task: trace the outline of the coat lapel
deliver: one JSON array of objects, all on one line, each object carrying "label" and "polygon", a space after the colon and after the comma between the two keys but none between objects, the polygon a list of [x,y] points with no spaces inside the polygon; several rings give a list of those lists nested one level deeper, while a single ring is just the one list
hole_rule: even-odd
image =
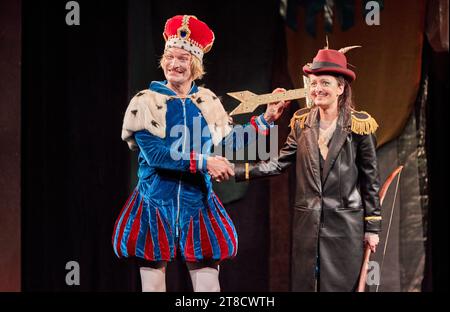
[{"label": "coat lapel", "polygon": [[323,170],[323,184],[325,184],[330,171],[333,167],[340,151],[345,142],[348,135],[349,120],[351,123],[351,119],[348,111],[341,111],[338,118],[335,131],[331,140],[329,149],[326,160],[325,159]]},{"label": "coat lapel", "polygon": [[309,160],[314,179],[316,183],[319,190],[322,188],[320,168],[319,150],[317,142],[318,142],[319,125],[318,122],[318,108],[313,108],[310,112],[304,125],[308,128],[303,133],[305,137],[305,141],[308,152]]}]

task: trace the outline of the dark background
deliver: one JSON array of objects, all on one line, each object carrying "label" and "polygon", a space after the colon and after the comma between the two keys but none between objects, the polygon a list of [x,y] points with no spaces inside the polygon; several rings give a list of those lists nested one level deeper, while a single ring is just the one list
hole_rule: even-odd
[{"label": "dark background", "polygon": [[[119,138],[123,115],[130,98],[136,91],[146,88],[151,80],[164,78],[158,67],[158,59],[163,50],[162,30],[166,19],[177,14],[193,14],[206,22],[216,33],[216,42],[205,60],[207,74],[202,83],[223,97],[227,110],[237,104],[224,96],[227,92],[247,89],[257,93],[268,92],[275,86],[290,87],[283,64],[285,49],[283,23],[278,16],[278,1],[138,1],[80,1],[81,26],[65,25],[65,1],[29,1],[22,1],[21,138],[22,290],[30,291],[140,291],[139,271],[134,261],[119,261],[113,253],[110,241],[115,219],[135,183],[133,162],[136,157]],[[424,63],[430,74],[430,93],[427,115],[430,206],[429,238],[425,290],[448,290],[448,209],[448,201],[443,200],[447,187],[443,151],[448,93],[448,53],[435,53],[425,44]],[[238,258],[221,266],[221,283],[223,291],[269,291],[270,278],[277,278],[269,268],[269,200],[269,182],[262,180],[251,183],[243,200],[225,205],[236,225],[240,240]],[[183,265],[174,262],[168,269],[168,291],[191,290],[188,275]],[[80,262],[81,286],[66,286],[65,281],[65,264],[72,260]]]}]

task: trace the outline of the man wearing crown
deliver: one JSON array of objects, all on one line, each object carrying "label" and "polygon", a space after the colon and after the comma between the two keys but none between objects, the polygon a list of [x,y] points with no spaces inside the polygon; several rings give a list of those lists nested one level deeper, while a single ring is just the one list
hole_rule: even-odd
[{"label": "man wearing crown", "polygon": [[211,49],[214,41],[214,33],[205,23],[191,15],[178,15],[166,21],[163,35],[166,43],[164,53],[160,61],[166,80],[151,82],[149,88],[136,94],[130,102],[125,114],[122,131],[122,139],[128,143],[130,149],[139,151],[138,184],[117,218],[112,238],[113,250],[119,258],[136,257],[145,261],[140,270],[143,291],[166,291],[165,274],[167,263],[179,256],[187,263],[194,291],[219,291],[219,262],[236,256],[238,245],[237,233],[232,221],[212,188],[212,179],[219,181],[225,180],[234,175],[233,167],[224,157],[210,156],[212,145],[232,143],[235,150],[241,148],[253,140],[259,134],[266,135],[275,120],[279,118],[287,102],[269,103],[266,113],[253,117],[246,127],[250,137],[244,138],[236,135],[232,122],[217,96],[208,89],[196,86],[195,81],[204,75],[202,56]]},{"label": "man wearing crown", "polygon": [[309,77],[310,83],[308,94],[313,103],[313,107],[297,110],[291,122],[291,131],[277,158],[264,162],[241,164],[235,166],[236,181],[277,175],[283,172],[292,164],[296,163],[296,195],[293,216],[291,279],[293,291],[354,291],[358,284],[359,273],[363,257],[364,242],[374,253],[379,240],[378,235],[381,229],[381,216],[379,198],[379,179],[377,165],[375,131],[378,125],[368,113],[354,111],[352,97],[351,82],[355,80],[356,74],[347,67],[347,60],[345,54],[352,47],[339,50],[326,49],[319,50],[313,62],[304,66],[303,71]]}]

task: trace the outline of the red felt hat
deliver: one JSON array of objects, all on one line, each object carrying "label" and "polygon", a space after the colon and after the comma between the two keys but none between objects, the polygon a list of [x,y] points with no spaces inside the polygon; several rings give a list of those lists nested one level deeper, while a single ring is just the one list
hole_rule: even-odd
[{"label": "red felt hat", "polygon": [[351,49],[360,46],[353,46],[338,50],[328,49],[323,49],[319,50],[316,56],[313,60],[313,63],[309,63],[304,66],[303,70],[305,74],[320,74],[318,73],[327,74],[325,73],[341,75],[347,78],[350,82],[356,79],[356,74],[352,70],[348,69],[347,64],[347,60],[344,54]]},{"label": "red felt hat", "polygon": [[177,15],[167,20],[165,26],[163,35],[166,42],[165,48],[177,47],[185,50],[189,52],[193,55],[202,60],[204,53],[207,53],[211,48],[215,38],[212,30],[203,22],[199,20],[194,16],[190,15]]}]

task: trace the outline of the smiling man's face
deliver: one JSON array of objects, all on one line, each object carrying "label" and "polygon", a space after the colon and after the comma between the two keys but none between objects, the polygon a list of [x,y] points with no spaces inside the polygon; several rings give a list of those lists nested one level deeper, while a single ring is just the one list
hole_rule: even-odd
[{"label": "smiling man's face", "polygon": [[167,81],[171,84],[182,85],[191,80],[191,61],[192,55],[184,49],[176,48],[169,48],[164,52],[162,64],[162,68]]}]

